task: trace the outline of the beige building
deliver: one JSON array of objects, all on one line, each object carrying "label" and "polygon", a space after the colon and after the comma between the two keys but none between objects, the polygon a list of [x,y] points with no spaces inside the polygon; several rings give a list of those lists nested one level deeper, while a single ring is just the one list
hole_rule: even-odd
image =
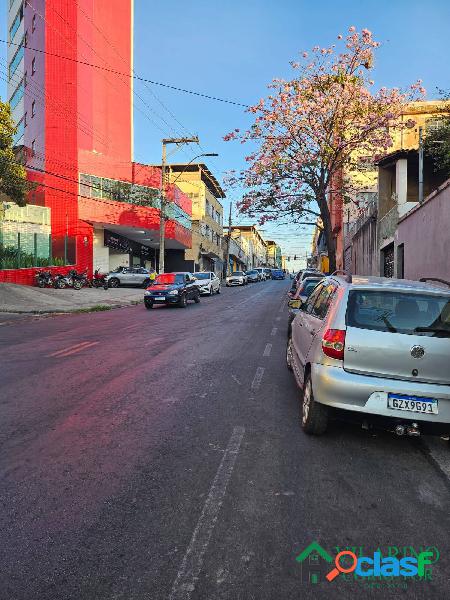
[{"label": "beige building", "polygon": [[[256,226],[252,225],[247,226],[232,226],[231,237],[237,241],[239,245],[243,250],[247,258],[247,268],[250,269],[261,266],[265,266],[267,262],[267,247],[265,241],[259,232]],[[228,227],[224,227],[224,235],[228,235]]]},{"label": "beige building", "polygon": [[200,271],[214,271],[217,275],[221,276],[223,268],[223,254],[224,250],[223,237],[223,207],[220,200],[225,198],[225,194],[217,180],[203,163],[197,164],[173,164],[168,166],[170,182],[175,183],[192,201],[192,248],[185,250],[186,269],[193,272]]}]

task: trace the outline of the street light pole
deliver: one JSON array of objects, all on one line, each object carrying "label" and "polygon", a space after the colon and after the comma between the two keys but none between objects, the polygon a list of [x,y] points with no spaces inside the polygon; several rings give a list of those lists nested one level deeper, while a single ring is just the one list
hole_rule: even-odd
[{"label": "street light pole", "polygon": [[161,200],[160,212],[159,260],[159,273],[164,273],[165,235],[166,205],[166,146],[169,144],[175,144],[180,145],[190,143],[198,143],[200,139],[196,136],[192,138],[168,138],[162,140],[162,155],[161,178],[160,202]]}]

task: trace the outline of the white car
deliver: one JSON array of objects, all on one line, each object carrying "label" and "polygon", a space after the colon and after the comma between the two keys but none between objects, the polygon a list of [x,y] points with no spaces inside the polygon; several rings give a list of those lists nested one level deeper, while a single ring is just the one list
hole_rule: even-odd
[{"label": "white car", "polygon": [[253,269],[256,270],[258,273],[259,279],[260,281],[264,281],[266,280],[266,276],[265,269],[261,267]]},{"label": "white car", "polygon": [[195,272],[193,276],[197,279],[196,283],[200,290],[200,294],[206,294],[211,296],[215,293],[219,294],[221,290],[220,287],[220,280],[217,275],[213,272]]},{"label": "white car", "polygon": [[233,271],[226,279],[226,286],[246,285],[247,281],[247,277],[245,272],[241,271]]}]

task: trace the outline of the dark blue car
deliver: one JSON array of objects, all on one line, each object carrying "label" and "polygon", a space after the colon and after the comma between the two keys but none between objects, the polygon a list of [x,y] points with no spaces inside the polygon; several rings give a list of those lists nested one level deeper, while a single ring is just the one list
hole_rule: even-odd
[{"label": "dark blue car", "polygon": [[272,279],[280,280],[284,280],[285,278],[285,274],[283,270],[279,269],[272,269]]}]

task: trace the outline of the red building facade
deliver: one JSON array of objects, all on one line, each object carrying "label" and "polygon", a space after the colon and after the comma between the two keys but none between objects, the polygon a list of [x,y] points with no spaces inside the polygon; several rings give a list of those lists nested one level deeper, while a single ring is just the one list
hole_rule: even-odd
[{"label": "red building facade", "polygon": [[[22,140],[18,143],[23,147],[28,177],[38,185],[30,194],[29,202],[51,208],[51,244],[53,257],[79,270],[99,268],[106,270],[124,264],[157,265],[160,216],[158,191],[161,181],[161,174],[158,168],[132,163],[133,130],[133,0],[28,0],[21,3],[24,53],[23,60],[23,116],[15,115],[16,121],[24,124]],[[167,193],[169,203],[166,227],[166,247],[170,266],[170,253],[183,250],[191,245],[190,217],[192,213],[190,199],[172,186]],[[32,284],[34,274],[32,269],[0,270],[0,281]],[[9,84],[12,98],[16,82],[11,76]],[[18,10],[18,0],[10,4],[15,14]]]}]

